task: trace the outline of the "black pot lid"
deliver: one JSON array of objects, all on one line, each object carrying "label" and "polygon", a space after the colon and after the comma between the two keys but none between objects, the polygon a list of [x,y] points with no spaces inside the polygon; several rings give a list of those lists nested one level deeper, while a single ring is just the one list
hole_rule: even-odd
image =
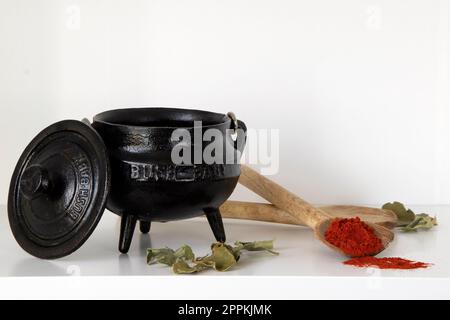
[{"label": "black pot lid", "polygon": [[100,136],[88,123],[72,120],[66,120],[53,124],[39,133],[27,147],[20,158],[15,169],[11,182],[8,199],[8,213],[10,225],[15,238],[22,248],[29,253],[40,258],[49,259],[62,257],[70,254],[79,248],[89,237],[98,223],[104,211],[110,182],[109,165],[107,150]]}]

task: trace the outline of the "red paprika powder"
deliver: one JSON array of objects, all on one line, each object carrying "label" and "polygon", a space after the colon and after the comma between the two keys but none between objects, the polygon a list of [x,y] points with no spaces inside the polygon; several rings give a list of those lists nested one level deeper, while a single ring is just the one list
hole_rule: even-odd
[{"label": "red paprika powder", "polygon": [[325,239],[331,244],[339,248],[347,255],[354,257],[359,257],[373,255],[378,253],[384,249],[382,242],[375,234],[372,228],[362,221],[361,221],[359,217],[353,218],[339,218],[333,220],[325,233]]},{"label": "red paprika powder", "polygon": [[369,256],[367,257],[363,257],[355,258],[345,261],[344,264],[359,267],[375,267],[381,269],[411,269],[426,268],[432,265],[428,263],[418,262],[396,257],[382,258],[378,258]]}]

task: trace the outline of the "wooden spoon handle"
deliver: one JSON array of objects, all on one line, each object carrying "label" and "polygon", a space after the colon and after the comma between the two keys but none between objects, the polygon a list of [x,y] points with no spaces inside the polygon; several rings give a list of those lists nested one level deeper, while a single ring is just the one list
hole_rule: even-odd
[{"label": "wooden spoon handle", "polygon": [[260,221],[277,223],[295,225],[306,225],[301,221],[282,210],[270,204],[256,203],[237,201],[232,201],[228,200],[220,207],[220,211],[223,218],[239,219]]},{"label": "wooden spoon handle", "polygon": [[271,203],[290,214],[299,221],[303,221],[309,227],[314,228],[319,222],[330,218],[328,214],[319,209],[316,208],[304,200],[267,178],[245,165],[241,165],[241,175],[238,182],[246,187]]}]

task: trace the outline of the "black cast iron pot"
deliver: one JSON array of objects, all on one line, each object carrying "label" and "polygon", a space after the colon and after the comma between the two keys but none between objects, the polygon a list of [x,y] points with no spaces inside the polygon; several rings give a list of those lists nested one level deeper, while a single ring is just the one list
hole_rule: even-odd
[{"label": "black cast iron pot", "polygon": [[239,159],[245,144],[246,126],[231,113],[227,115],[196,110],[165,108],[137,108],[107,111],[94,117],[93,123],[68,120],[57,123],[43,130],[27,147],[19,160],[12,178],[8,202],[8,212],[11,229],[18,243],[29,253],[41,258],[58,258],[69,254],[78,249],[87,239],[96,227],[105,207],[122,217],[119,246],[121,253],[128,252],[137,221],[140,221],[140,231],[148,234],[152,221],[166,221],[190,218],[205,214],[217,241],[225,242],[225,234],[219,208],[231,194],[236,186],[240,173]]}]

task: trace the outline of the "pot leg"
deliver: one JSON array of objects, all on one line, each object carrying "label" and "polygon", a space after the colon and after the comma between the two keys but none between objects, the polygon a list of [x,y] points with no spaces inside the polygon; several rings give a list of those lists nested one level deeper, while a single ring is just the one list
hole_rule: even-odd
[{"label": "pot leg", "polygon": [[217,241],[223,243],[226,241],[226,237],[223,223],[219,208],[206,208],[208,209],[204,209],[204,211],[210,226]]},{"label": "pot leg", "polygon": [[132,240],[137,220],[137,216],[124,214],[125,215],[122,215],[120,231],[119,250],[122,253],[126,254],[129,250]]},{"label": "pot leg", "polygon": [[151,222],[147,221],[140,221],[140,229],[141,233],[146,234],[148,234],[150,231],[151,226]]}]

